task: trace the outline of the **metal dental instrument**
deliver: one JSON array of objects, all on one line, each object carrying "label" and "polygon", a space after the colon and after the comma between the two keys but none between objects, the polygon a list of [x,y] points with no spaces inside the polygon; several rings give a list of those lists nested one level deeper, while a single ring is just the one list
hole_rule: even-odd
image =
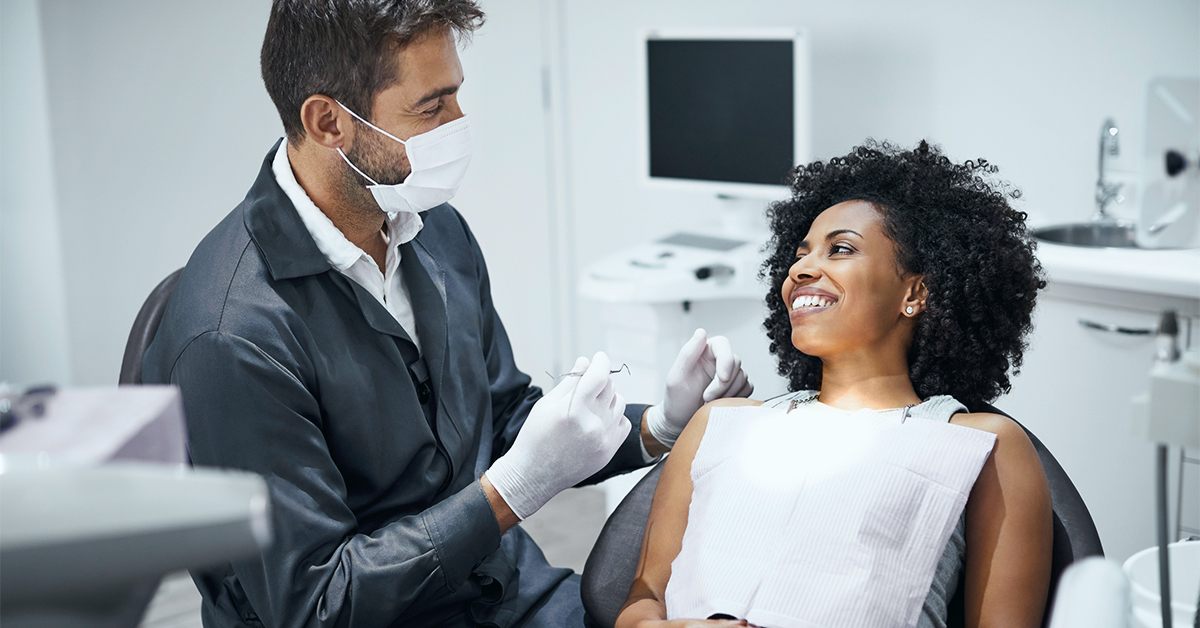
[{"label": "metal dental instrument", "polygon": [[[561,374],[557,376],[552,375],[548,371],[544,371],[546,375],[557,383],[561,379],[567,377],[582,377],[585,371],[571,372]],[[631,375],[631,371],[627,364],[623,363],[618,369],[608,371],[610,375],[620,373],[622,370]]]}]

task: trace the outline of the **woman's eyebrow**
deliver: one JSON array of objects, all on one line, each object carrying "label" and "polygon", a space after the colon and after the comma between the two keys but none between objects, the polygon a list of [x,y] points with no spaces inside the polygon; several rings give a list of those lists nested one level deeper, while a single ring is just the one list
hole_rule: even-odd
[{"label": "woman's eyebrow", "polygon": [[861,238],[864,236],[860,233],[851,229],[839,229],[829,232],[825,238],[827,241],[833,239],[839,235],[847,233],[853,234]]},{"label": "woman's eyebrow", "polygon": [[[839,235],[847,233],[853,234],[861,238],[863,237],[860,233],[851,229],[838,229],[840,230],[835,230],[826,235],[825,240],[828,241],[833,239]],[[804,249],[810,247],[809,241],[805,239],[798,244],[797,249]]]}]

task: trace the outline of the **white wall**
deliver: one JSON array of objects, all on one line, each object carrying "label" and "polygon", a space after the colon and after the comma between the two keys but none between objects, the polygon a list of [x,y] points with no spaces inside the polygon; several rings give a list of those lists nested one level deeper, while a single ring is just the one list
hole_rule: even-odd
[{"label": "white wall", "polygon": [[506,325],[518,365],[540,385],[550,384],[545,372],[560,373],[569,368],[561,365],[558,340],[564,322],[558,312],[555,295],[558,291],[555,220],[560,210],[554,202],[546,148],[549,139],[545,122],[541,13],[538,0],[485,0],[481,3],[488,16],[487,23],[460,52],[465,78],[459,102],[471,120],[474,143],[472,162],[466,179],[453,204],[465,215],[488,260],[494,302]]},{"label": "white wall", "polygon": [[237,1],[188,3],[147,0],[42,0],[44,38],[69,314],[72,375],[77,384],[115,384],[124,346],[135,315],[152,288],[166,275],[184,265],[200,238],[239,202],[255,177],[265,153],[281,134],[281,126],[258,76],[257,58],[269,3]]},{"label": "white wall", "polygon": [[67,319],[67,305],[62,268],[63,261],[51,155],[50,127],[37,0],[6,0],[0,7],[0,186],[0,381],[16,385],[50,382],[68,385],[71,381]]}]

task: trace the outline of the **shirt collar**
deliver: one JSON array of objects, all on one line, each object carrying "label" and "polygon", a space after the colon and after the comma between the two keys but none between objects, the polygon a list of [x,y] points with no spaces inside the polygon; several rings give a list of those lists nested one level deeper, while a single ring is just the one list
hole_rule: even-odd
[{"label": "shirt collar", "polygon": [[[272,170],[277,183],[290,200],[321,253],[335,269],[344,272],[367,254],[360,248],[348,240],[323,211],[316,206],[296,179],[287,156],[287,144],[285,139],[279,146],[272,163]],[[421,230],[423,222],[419,215],[405,212],[388,213],[388,234],[389,246],[395,247],[413,240]]]}]

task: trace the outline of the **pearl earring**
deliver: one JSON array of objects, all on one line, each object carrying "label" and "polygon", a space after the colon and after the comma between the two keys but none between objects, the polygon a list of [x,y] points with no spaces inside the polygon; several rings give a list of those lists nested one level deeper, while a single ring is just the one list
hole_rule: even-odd
[{"label": "pearl earring", "polygon": [[910,315],[914,313],[914,309],[912,306],[908,306],[906,309],[906,313]]}]

